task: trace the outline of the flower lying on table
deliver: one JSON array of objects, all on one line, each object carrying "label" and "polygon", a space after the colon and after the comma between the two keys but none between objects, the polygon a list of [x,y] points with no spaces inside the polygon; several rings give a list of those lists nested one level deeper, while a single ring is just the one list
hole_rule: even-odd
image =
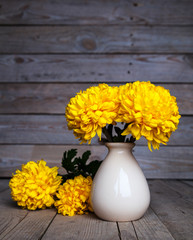
[{"label": "flower lying on table", "polygon": [[83,214],[89,210],[92,211],[92,208],[89,203],[89,197],[91,189],[92,182],[92,178],[89,176],[86,178],[81,175],[80,175],[72,179],[68,179],[64,184],[60,186],[56,195],[59,200],[56,200],[54,206],[58,209],[58,213],[62,213],[64,215],[74,216],[76,214]]},{"label": "flower lying on table", "polygon": [[51,207],[54,203],[54,196],[62,180],[62,176],[58,176],[58,167],[49,168],[44,160],[36,162],[31,161],[24,165],[22,165],[22,170],[16,170],[16,174],[12,178],[9,183],[11,190],[12,199],[17,202],[17,204],[23,208],[26,208],[30,210],[36,210],[37,208],[41,209],[45,209],[47,207]]},{"label": "flower lying on table", "polygon": [[[97,134],[101,141],[102,131],[106,138],[105,141],[114,142],[133,142],[140,139],[142,135],[147,139],[149,148],[151,151],[151,144],[154,149],[159,149],[160,143],[165,144],[169,141],[171,134],[177,129],[180,117],[175,97],[170,95],[170,91],[163,87],[155,85],[149,82],[142,82],[138,81],[133,83],[128,83],[119,87],[111,87],[106,84],[99,84],[98,86],[90,87],[84,91],[80,91],[75,97],[71,98],[66,108],[66,117],[68,124],[68,128],[73,131],[74,135],[83,143],[91,143],[91,139]],[[125,123],[123,130],[116,126],[117,122]],[[116,133],[113,137],[113,126]],[[129,140],[128,135],[132,134]]]}]

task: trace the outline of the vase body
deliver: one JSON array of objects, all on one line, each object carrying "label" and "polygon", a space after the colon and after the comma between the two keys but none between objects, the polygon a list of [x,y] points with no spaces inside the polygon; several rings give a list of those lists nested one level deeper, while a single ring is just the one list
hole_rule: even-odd
[{"label": "vase body", "polygon": [[135,144],[131,143],[105,143],[109,151],[105,159],[102,163],[95,176],[93,181],[91,193],[91,203],[94,211],[96,215],[100,218],[104,220],[111,221],[129,221],[136,220],[142,217],[146,211],[149,205],[150,201],[150,194],[148,185],[145,177],[141,169],[132,153],[132,149]]}]

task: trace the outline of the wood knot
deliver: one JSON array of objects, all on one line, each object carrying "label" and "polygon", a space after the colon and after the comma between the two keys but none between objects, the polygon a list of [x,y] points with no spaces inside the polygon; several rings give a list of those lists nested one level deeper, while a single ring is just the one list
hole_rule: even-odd
[{"label": "wood knot", "polygon": [[136,2],[134,2],[133,5],[134,7],[138,7],[140,5]]},{"label": "wood knot", "polygon": [[95,50],[96,48],[96,43],[93,39],[87,38],[86,38],[82,40],[82,46],[86,49],[92,51],[90,50]]},{"label": "wood knot", "polygon": [[16,57],[15,60],[16,63],[20,64],[24,62],[24,59],[20,57]]}]

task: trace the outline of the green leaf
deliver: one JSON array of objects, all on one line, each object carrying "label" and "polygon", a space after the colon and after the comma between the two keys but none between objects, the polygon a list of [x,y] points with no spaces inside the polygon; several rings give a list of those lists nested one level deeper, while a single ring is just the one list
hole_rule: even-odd
[{"label": "green leaf", "polygon": [[68,179],[73,179],[75,176],[82,175],[85,177],[90,176],[93,178],[101,163],[101,161],[96,160],[91,162],[88,164],[86,164],[91,154],[90,150],[83,153],[82,157],[75,157],[77,154],[77,150],[75,149],[71,149],[71,150],[64,152],[62,162],[62,167],[64,167],[67,172],[67,174],[63,176],[63,182],[64,182]]},{"label": "green leaf", "polygon": [[77,154],[77,149],[72,149],[68,151],[67,152],[67,158],[69,159],[73,159]]},{"label": "green leaf", "polygon": [[77,149],[72,149],[68,151],[66,151],[64,152],[62,160],[62,167],[64,167],[68,173],[71,172],[73,172],[74,171],[77,160],[75,158],[74,162],[73,159],[77,154]]},{"label": "green leaf", "polygon": [[87,151],[83,153],[82,157],[78,157],[76,160],[78,171],[82,171],[85,172],[86,170],[85,169],[86,163],[89,158],[89,157],[91,154],[91,152],[89,151]]},{"label": "green leaf", "polygon": [[91,151],[87,150],[89,151],[84,152],[82,156],[81,163],[86,164],[86,163],[89,158],[91,154]]},{"label": "green leaf", "polygon": [[121,135],[122,131],[119,127],[114,127],[115,131],[119,137]]},{"label": "green leaf", "polygon": [[91,162],[86,166],[86,169],[89,174],[93,179],[95,175],[102,162],[102,161],[95,160]]}]

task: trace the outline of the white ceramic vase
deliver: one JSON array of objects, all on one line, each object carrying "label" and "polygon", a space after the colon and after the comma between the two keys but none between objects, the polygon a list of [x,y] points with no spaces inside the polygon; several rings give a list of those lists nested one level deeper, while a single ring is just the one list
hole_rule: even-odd
[{"label": "white ceramic vase", "polygon": [[145,177],[141,169],[132,153],[132,148],[136,145],[132,143],[105,143],[108,148],[109,152],[107,156],[101,165],[97,172],[93,181],[91,195],[91,203],[94,211],[96,215],[100,218],[104,220],[111,221],[129,221],[136,220],[142,217],[146,211],[149,205],[150,201],[150,194],[148,185]]}]

